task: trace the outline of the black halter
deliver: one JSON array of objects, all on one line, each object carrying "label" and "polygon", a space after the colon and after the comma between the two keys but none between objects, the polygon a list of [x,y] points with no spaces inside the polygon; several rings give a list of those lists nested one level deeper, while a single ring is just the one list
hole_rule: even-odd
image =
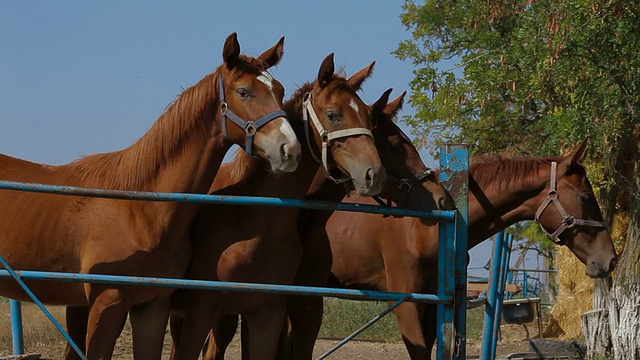
[{"label": "black halter", "polygon": [[248,155],[252,156],[253,138],[256,132],[263,126],[269,122],[279,117],[283,117],[286,118],[286,112],[283,110],[276,110],[269,113],[254,121],[246,121],[231,111],[226,102],[224,92],[224,82],[221,76],[219,82],[220,103],[222,116],[222,126],[223,132],[226,138],[229,138],[227,133],[226,118],[230,119],[235,124],[246,132],[246,138],[244,150]]},{"label": "black halter", "polygon": [[[403,208],[406,206],[409,194],[413,187],[421,184],[427,181],[428,177],[435,173],[432,169],[427,168],[427,169],[409,178],[400,178],[388,172],[387,173],[387,181],[399,189],[401,195],[396,202],[398,207]],[[379,196],[377,195],[372,197],[377,203],[383,206],[392,207],[392,202],[388,198],[386,202]],[[384,215],[384,217],[388,217],[388,215]]]}]

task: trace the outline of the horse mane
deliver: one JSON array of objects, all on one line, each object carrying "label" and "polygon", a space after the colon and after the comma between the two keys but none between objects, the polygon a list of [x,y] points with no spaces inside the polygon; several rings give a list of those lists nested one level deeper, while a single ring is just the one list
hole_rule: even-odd
[{"label": "horse mane", "polygon": [[229,183],[237,183],[247,179],[261,168],[269,168],[263,159],[250,156],[244,151],[242,149],[238,149],[235,153],[233,159],[227,163],[222,164],[220,174],[228,174],[229,179]]},{"label": "horse mane", "polygon": [[[302,106],[305,94],[312,90],[316,83],[315,81],[305,83],[297,88],[289,99],[284,102],[283,106],[292,127],[301,141],[306,141],[304,131],[302,117]],[[338,73],[339,74],[334,74],[331,80],[327,86],[327,91],[331,94],[338,90],[351,92],[352,94],[357,95],[355,90],[351,87],[346,79]]]},{"label": "horse mane", "polygon": [[[89,182],[89,185],[119,190],[143,190],[156,178],[161,170],[177,155],[194,144],[200,143],[209,137],[218,104],[218,82],[221,66],[212,73],[207,75],[194,85],[179,94],[147,132],[131,146],[118,151],[85,156],[69,164],[74,176]],[[266,64],[261,60],[241,55],[235,67],[237,76],[244,73],[258,72],[267,68]],[[203,116],[211,119],[211,121],[202,121]]]},{"label": "horse mane", "polygon": [[496,187],[508,187],[513,184],[520,183],[532,177],[539,176],[540,169],[540,165],[550,164],[553,161],[560,162],[564,158],[558,157],[524,158],[504,158],[498,156],[494,157],[480,157],[474,160],[470,165],[469,170],[475,181],[483,188]]}]

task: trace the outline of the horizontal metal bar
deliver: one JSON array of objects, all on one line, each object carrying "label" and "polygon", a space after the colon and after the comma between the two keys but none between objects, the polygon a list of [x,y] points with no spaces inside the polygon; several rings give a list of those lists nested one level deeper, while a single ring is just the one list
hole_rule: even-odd
[{"label": "horizontal metal bar", "polygon": [[[371,290],[357,290],[317,287],[248,283],[161,278],[92,274],[83,274],[56,272],[28,271],[16,271],[20,278],[24,280],[32,280],[78,282],[108,284],[152,286],[207,290],[244,291],[251,291],[273,293],[283,293],[295,295],[319,296],[371,301],[397,301],[402,299],[406,301],[439,304],[452,304],[452,296],[439,296],[428,294],[370,291]],[[0,278],[12,278],[7,270],[0,269]]]},{"label": "horizontal metal bar", "polygon": [[467,300],[467,310],[479,307],[486,304],[487,302],[487,298],[486,296],[482,296],[477,298]]},{"label": "horizontal metal bar", "polygon": [[0,180],[0,189],[66,195],[127,200],[140,200],[166,202],[183,202],[217,204],[289,207],[295,207],[322,210],[337,211],[347,211],[360,212],[398,216],[423,217],[446,221],[454,221],[456,211],[443,211],[439,210],[427,211],[418,211],[386,207],[376,205],[356,203],[336,203],[321,201],[316,201],[267,197],[213,195],[202,194],[153,192],[116,190],[86,188],[71,186],[38,184],[34,183],[26,183]]},{"label": "horizontal metal bar", "polygon": [[555,269],[533,269],[513,268],[509,268],[508,271],[511,272],[528,272],[547,273],[556,273],[559,272]]}]

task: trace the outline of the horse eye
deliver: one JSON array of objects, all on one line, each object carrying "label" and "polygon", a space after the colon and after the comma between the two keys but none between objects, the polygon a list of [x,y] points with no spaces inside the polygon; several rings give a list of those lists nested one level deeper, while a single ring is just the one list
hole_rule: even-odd
[{"label": "horse eye", "polygon": [[327,111],[326,115],[327,119],[333,122],[334,122],[338,120],[338,116],[332,111]]},{"label": "horse eye", "polygon": [[248,97],[249,95],[248,91],[247,90],[243,88],[239,88],[237,91],[237,92],[240,96],[240,97],[244,99]]},{"label": "horse eye", "polygon": [[393,153],[400,153],[402,150],[399,146],[391,144],[390,144],[384,149],[388,152]]},{"label": "horse eye", "polygon": [[585,205],[589,205],[592,204],[595,199],[589,194],[583,194],[579,195],[580,202]]},{"label": "horse eye", "polygon": [[401,153],[403,150],[402,145],[397,139],[391,138],[387,144],[386,143],[385,149],[387,152],[394,153]]}]

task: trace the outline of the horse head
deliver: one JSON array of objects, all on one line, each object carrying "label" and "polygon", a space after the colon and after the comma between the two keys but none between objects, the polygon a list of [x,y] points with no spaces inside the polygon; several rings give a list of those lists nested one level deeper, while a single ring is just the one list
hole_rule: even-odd
[{"label": "horse head", "polygon": [[241,55],[236,33],[232,33],[226,39],[223,50],[224,64],[217,69],[217,84],[220,100],[220,109],[222,116],[222,128],[225,135],[230,141],[243,147],[249,155],[255,154],[269,161],[274,171],[293,172],[297,167],[301,152],[300,145],[290,125],[282,108],[284,92],[282,84],[272,77],[266,70],[279,62],[283,53],[284,36],[275,45],[256,58]]},{"label": "horse head", "polygon": [[567,246],[586,267],[585,273],[590,277],[595,278],[607,277],[613,270],[617,262],[617,257],[610,234],[603,220],[602,214],[584,167],[579,163],[584,159],[587,142],[586,138],[568,156],[564,157],[558,162],[551,162],[547,195],[545,199],[536,212],[535,219],[549,236],[553,240],[558,244]]},{"label": "horse head", "polygon": [[450,210],[456,208],[452,197],[438,181],[435,172],[424,164],[417,150],[410,140],[393,120],[402,107],[405,91],[393,101],[388,102],[392,89],[388,89],[371,107],[372,116],[374,127],[372,131],[381,160],[385,168],[387,176],[387,182],[380,196],[398,204],[398,206],[414,210]]},{"label": "horse head", "polygon": [[[311,153],[322,164],[329,179],[337,183],[352,183],[358,193],[362,195],[375,195],[380,192],[385,181],[385,172],[377,152],[371,131],[372,125],[369,109],[356,93],[357,87],[371,72],[373,64],[347,79],[334,74],[333,54],[329,54],[322,62],[316,80],[306,94],[303,103],[303,118],[307,123],[307,133],[313,127],[313,140],[308,136]],[[334,175],[337,169],[344,175]]]}]

